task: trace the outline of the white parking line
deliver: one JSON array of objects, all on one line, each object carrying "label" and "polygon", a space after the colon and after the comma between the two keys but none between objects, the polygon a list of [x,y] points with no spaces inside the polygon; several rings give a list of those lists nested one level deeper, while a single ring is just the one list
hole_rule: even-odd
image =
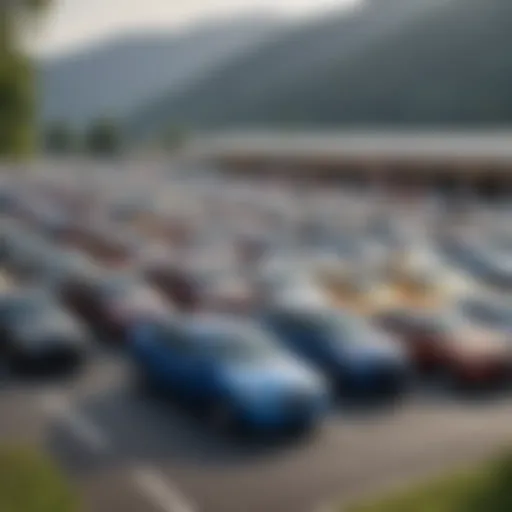
[{"label": "white parking line", "polygon": [[325,502],[320,505],[318,505],[314,507],[313,512],[335,512],[342,509],[334,504],[334,502],[326,503]]},{"label": "white parking line", "polygon": [[81,440],[88,448],[97,453],[104,453],[110,449],[110,444],[108,440],[101,430],[100,430],[86,418],[71,407],[65,397],[59,394],[52,393],[41,396],[41,406],[45,412],[66,422],[67,425],[75,436]]},{"label": "white parking line", "polygon": [[182,494],[182,493],[164,479],[163,475],[149,468],[139,468],[133,471],[133,479],[135,483],[148,499],[162,512],[195,512],[196,510]]}]

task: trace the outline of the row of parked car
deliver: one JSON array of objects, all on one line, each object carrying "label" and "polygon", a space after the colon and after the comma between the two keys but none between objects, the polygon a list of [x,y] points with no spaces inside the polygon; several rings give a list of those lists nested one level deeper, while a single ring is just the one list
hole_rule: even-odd
[{"label": "row of parked car", "polygon": [[[352,229],[333,233],[334,221],[325,225],[304,215],[295,220],[283,219],[264,202],[238,205],[227,204],[224,195],[204,202],[211,217],[198,222],[197,212],[175,211],[173,215],[151,210],[146,202],[69,200],[69,193],[50,193],[52,186],[38,187],[25,197],[19,191],[0,194],[4,214],[0,243],[0,264],[17,285],[7,287],[0,302],[0,321],[4,330],[3,354],[13,367],[80,362],[96,339],[118,345],[130,356],[139,378],[150,388],[181,396],[202,411],[214,425],[230,429],[241,426],[275,430],[287,427],[312,428],[322,420],[338,396],[357,398],[402,396],[420,376],[434,376],[447,385],[479,387],[508,382],[512,376],[511,313],[502,290],[505,284],[462,264],[452,250],[460,241],[455,235],[405,240],[392,222],[373,222],[362,234]],[[293,226],[293,236],[283,237]]]},{"label": "row of parked car", "polygon": [[[21,363],[42,368],[48,363],[77,362],[86,352],[86,340],[92,341],[92,336],[125,345],[144,377],[154,385],[186,394],[188,400],[202,403],[218,421],[221,411],[225,422],[229,421],[274,426],[292,423],[307,426],[321,417],[331,401],[333,389],[338,388],[344,392],[398,392],[406,387],[407,362],[401,351],[382,335],[351,315],[321,308],[317,311],[283,305],[253,309],[250,316],[235,316],[233,312],[213,313],[184,308],[179,312],[134,271],[104,269],[96,266],[80,254],[54,244],[12,222],[3,233],[1,258],[5,269],[19,281],[31,283],[30,288],[21,285],[22,292],[6,291],[6,328],[9,333],[10,361],[18,368]],[[21,353],[20,348],[28,347],[25,336],[30,336],[34,349]],[[54,266],[57,260],[61,270],[52,282]],[[309,315],[309,332],[304,329],[305,313]],[[74,322],[64,308],[75,317]],[[36,283],[45,287],[33,288]]]}]

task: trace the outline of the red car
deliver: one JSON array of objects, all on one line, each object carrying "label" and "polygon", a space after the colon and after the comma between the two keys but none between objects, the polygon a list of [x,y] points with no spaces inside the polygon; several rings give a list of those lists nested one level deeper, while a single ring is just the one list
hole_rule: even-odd
[{"label": "red car", "polygon": [[509,378],[511,367],[510,352],[508,343],[504,336],[471,323],[462,317],[441,312],[437,313],[414,311],[402,311],[384,314],[380,319],[380,325],[402,340],[419,372],[439,373],[454,383],[475,386],[503,382]]},{"label": "red car", "polygon": [[134,322],[147,318],[159,318],[166,317],[170,311],[170,307],[158,293],[137,276],[129,273],[111,274],[77,279],[67,282],[61,291],[63,302],[95,332],[104,338],[114,341],[124,341],[127,330]]},{"label": "red car", "polygon": [[105,226],[88,226],[82,225],[67,233],[65,240],[61,240],[67,245],[79,250],[101,263],[107,265],[116,265],[128,263],[133,258],[137,245],[135,237],[129,237],[123,232],[119,232],[115,227]]},{"label": "red car", "polygon": [[146,267],[144,273],[146,279],[170,300],[179,310],[186,311],[193,311],[199,308],[201,301],[201,294],[202,283],[200,278],[192,272],[188,271],[181,266],[169,264],[153,264]]},{"label": "red car", "polygon": [[249,284],[230,272],[214,269],[188,268],[182,265],[162,264],[146,267],[145,275],[149,282],[163,293],[179,309],[183,311],[191,311],[204,310],[230,312],[234,313],[247,310],[254,304],[255,296]]}]

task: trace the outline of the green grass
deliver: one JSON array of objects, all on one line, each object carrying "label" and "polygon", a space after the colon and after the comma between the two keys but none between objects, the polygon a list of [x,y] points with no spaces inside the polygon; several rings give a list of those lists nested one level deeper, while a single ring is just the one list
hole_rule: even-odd
[{"label": "green grass", "polygon": [[76,497],[57,469],[46,457],[36,450],[26,447],[6,447],[0,446],[0,512],[75,512],[79,511]]},{"label": "green grass", "polygon": [[373,502],[350,506],[342,509],[346,512],[512,512],[512,451],[503,456],[474,469],[439,478],[406,491],[397,493]]}]

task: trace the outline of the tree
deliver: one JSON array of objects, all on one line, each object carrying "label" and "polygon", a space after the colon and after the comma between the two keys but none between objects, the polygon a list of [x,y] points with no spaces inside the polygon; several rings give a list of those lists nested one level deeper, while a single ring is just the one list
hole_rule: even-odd
[{"label": "tree", "polygon": [[34,21],[50,4],[52,0],[2,0],[0,3],[0,51],[9,53],[18,54],[23,51],[24,39],[30,29],[30,26]]},{"label": "tree", "polygon": [[78,143],[76,135],[68,124],[62,121],[57,121],[48,127],[44,136],[44,147],[47,152],[55,154],[68,154],[78,150]]},{"label": "tree", "polygon": [[103,118],[92,123],[87,130],[84,139],[85,148],[90,154],[98,156],[113,156],[121,151],[121,135],[117,124],[113,119]]},{"label": "tree", "polygon": [[31,60],[25,52],[25,36],[29,33],[30,25],[45,7],[49,4],[49,0],[3,0],[0,4],[0,156],[15,156],[27,154],[35,147],[35,122],[36,118],[35,85],[35,79]]},{"label": "tree", "polygon": [[29,61],[21,56],[13,57],[4,56],[0,56],[0,156],[10,156],[24,154],[32,149],[34,141],[33,135],[34,115],[34,95],[32,89],[32,72]]}]

